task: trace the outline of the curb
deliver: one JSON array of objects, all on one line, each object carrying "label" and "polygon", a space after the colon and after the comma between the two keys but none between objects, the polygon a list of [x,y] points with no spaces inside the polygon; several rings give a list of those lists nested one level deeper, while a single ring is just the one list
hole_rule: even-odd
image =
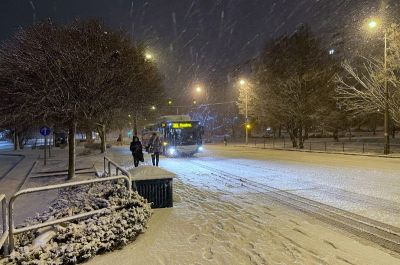
[{"label": "curb", "polygon": [[331,154],[348,155],[352,156],[369,157],[389,158],[396,159],[400,158],[400,155],[387,155],[360,153],[339,152],[329,152],[314,150],[308,150],[302,149],[304,150],[296,149],[291,149],[277,148],[261,147],[245,145],[233,145],[236,147],[245,147],[257,149],[284,151],[298,152],[313,153]]}]

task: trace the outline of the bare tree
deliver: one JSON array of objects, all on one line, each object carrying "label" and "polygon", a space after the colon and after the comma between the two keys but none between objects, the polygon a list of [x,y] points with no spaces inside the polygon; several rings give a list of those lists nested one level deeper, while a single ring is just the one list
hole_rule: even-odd
[{"label": "bare tree", "polygon": [[329,91],[333,90],[331,83],[334,70],[333,60],[317,38],[311,33],[308,27],[302,26],[293,35],[280,37],[267,43],[264,51],[260,57],[258,62],[256,74],[257,83],[254,88],[257,100],[255,102],[258,114],[273,123],[280,122],[281,125],[285,127],[289,134],[294,147],[303,148],[304,142],[307,132],[314,123],[317,115],[322,106],[324,106],[330,97]]},{"label": "bare tree", "polygon": [[[363,71],[354,69],[348,62],[344,63],[343,66],[348,76],[337,76],[337,82],[338,84],[336,90],[338,99],[345,106],[347,110],[357,115],[369,114],[373,113],[382,114],[385,107],[385,91],[382,80],[383,70],[382,64],[365,59],[366,61]],[[398,87],[399,81],[394,73],[392,71],[388,76],[389,84],[391,84],[391,91],[388,103],[391,119],[398,125],[400,125],[400,93],[393,89]]]},{"label": "bare tree", "polygon": [[[21,31],[3,45],[0,51],[0,91],[5,93],[5,104],[1,110],[7,113],[5,120],[31,120],[46,122],[54,121],[65,125],[69,130],[69,160],[68,179],[73,178],[75,173],[75,136],[77,123],[100,124],[103,132],[102,142],[105,147],[105,126],[110,120],[115,109],[132,107],[128,104],[143,104],[144,101],[133,101],[133,99],[143,98],[160,88],[159,83],[158,73],[153,65],[146,62],[141,48],[134,45],[130,38],[119,32],[113,31],[96,21],[83,22],[78,21],[70,25],[56,26],[50,22],[42,23]],[[141,92],[140,96],[135,94],[136,90]]]}]

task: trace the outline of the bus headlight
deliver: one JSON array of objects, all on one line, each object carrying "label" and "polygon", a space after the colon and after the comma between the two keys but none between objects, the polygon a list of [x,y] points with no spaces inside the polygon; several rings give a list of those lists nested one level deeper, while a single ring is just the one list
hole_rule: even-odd
[{"label": "bus headlight", "polygon": [[175,155],[176,153],[176,149],[172,147],[171,147],[167,150],[169,155]]},{"label": "bus headlight", "polygon": [[199,152],[203,152],[204,150],[203,146],[199,146],[198,149]]}]

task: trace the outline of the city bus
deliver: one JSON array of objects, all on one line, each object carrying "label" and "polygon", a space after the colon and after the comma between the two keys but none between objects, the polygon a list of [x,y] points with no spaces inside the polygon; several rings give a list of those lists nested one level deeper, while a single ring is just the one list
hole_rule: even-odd
[{"label": "city bus", "polygon": [[199,121],[194,121],[187,115],[171,115],[160,117],[156,123],[150,126],[148,126],[142,134],[142,137],[146,137],[152,133],[157,132],[163,144],[163,154],[167,156],[190,156],[202,151],[203,150],[202,141],[204,130]]}]

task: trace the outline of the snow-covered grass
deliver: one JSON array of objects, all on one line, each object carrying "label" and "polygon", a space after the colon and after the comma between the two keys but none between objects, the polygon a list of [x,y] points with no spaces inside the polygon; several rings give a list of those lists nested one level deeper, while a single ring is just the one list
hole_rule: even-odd
[{"label": "snow-covered grass", "polygon": [[[140,234],[146,230],[148,221],[151,215],[150,204],[135,192],[130,194],[122,182],[115,184],[96,184],[60,190],[60,196],[51,206],[49,210],[26,222],[30,224],[40,223],[50,219],[56,219],[93,210],[112,207],[120,207],[120,210],[109,210],[105,214],[93,216],[87,219],[63,223],[50,229],[46,228],[22,234],[17,237],[15,250],[4,263],[7,264],[74,264],[82,262],[97,254],[120,248],[136,238]],[[36,242],[40,242],[46,233],[51,237],[42,244]]]}]

